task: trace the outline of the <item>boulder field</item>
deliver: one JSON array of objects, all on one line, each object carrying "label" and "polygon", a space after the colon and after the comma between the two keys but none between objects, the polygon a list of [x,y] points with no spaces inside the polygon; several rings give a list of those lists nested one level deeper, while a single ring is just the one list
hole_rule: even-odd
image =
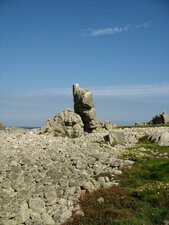
[{"label": "boulder field", "polygon": [[[159,127],[157,128],[135,128],[113,129],[109,130],[103,129],[102,131],[91,133],[85,133],[79,137],[75,138],[63,137],[55,137],[51,135],[39,134],[40,130],[36,129],[30,130],[22,129],[6,128],[0,131],[0,223],[2,225],[57,225],[63,223],[74,214],[83,214],[78,204],[78,197],[85,192],[100,188],[104,188],[119,184],[114,175],[121,174],[124,168],[133,165],[132,161],[120,159],[120,155],[125,149],[134,145],[140,137],[147,135],[151,136],[157,133],[169,133],[169,127]],[[107,172],[111,174],[111,178],[102,176],[95,180],[95,176]],[[116,140],[116,146],[112,145],[112,140]],[[118,137],[120,141],[118,145]]]}]

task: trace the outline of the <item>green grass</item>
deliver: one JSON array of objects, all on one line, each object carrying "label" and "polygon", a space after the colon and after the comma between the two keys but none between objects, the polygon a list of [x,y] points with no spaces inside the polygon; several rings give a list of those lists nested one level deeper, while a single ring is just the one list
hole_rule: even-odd
[{"label": "green grass", "polygon": [[[83,195],[79,200],[80,206],[84,213],[84,217],[73,216],[73,221],[65,223],[68,225],[144,225],[163,225],[165,220],[169,220],[169,158],[157,158],[151,155],[151,157],[145,157],[144,160],[135,159],[136,163],[133,165],[132,169],[123,171],[123,175],[116,177],[120,182],[120,186],[104,189],[100,189]],[[154,144],[150,143],[146,137],[140,139],[137,145],[146,147],[146,146],[154,148]],[[168,152],[168,147],[161,148],[155,144],[156,149],[163,152]],[[99,202],[99,198],[105,199],[103,201]]]},{"label": "green grass", "polygon": [[149,125],[151,124],[143,125],[129,125],[117,126],[117,128],[140,128],[155,127],[169,127],[169,123],[165,123],[167,124],[161,124]]},{"label": "green grass", "polygon": [[159,146],[158,144],[150,142],[150,139],[149,141],[148,136],[143,136],[145,137],[140,138],[138,142],[134,148],[137,148],[144,147],[145,149],[156,150],[161,153],[169,153],[169,146]]}]

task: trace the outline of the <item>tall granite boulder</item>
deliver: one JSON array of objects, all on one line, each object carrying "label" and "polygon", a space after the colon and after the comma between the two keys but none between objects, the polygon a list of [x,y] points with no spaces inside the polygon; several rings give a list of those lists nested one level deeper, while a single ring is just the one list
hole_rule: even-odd
[{"label": "tall granite boulder", "polygon": [[154,116],[151,121],[148,122],[148,124],[164,124],[169,123],[169,115],[165,112],[161,112],[163,113],[160,113]]},{"label": "tall granite boulder", "polygon": [[74,84],[73,87],[74,108],[75,113],[79,114],[82,119],[84,126],[84,130],[88,132],[92,132],[93,130],[97,129],[98,125],[98,122],[96,118],[96,112],[94,106],[92,93],[87,89],[83,88],[79,88],[81,87],[77,84]]},{"label": "tall granite boulder", "polygon": [[63,112],[57,113],[55,117],[53,119],[49,119],[46,123],[46,125],[40,130],[40,134],[49,134],[55,136],[61,136],[65,137],[66,136],[72,138],[78,137],[82,135],[84,131],[83,127],[83,123],[81,118],[78,114],[74,113],[74,111],[70,109],[65,109]]},{"label": "tall granite boulder", "polygon": [[5,128],[1,122],[0,123],[0,130],[4,130]]}]

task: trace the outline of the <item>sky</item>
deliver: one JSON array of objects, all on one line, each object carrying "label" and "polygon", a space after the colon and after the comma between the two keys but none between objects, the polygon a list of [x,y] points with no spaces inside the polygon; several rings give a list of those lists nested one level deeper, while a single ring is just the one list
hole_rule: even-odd
[{"label": "sky", "polygon": [[137,122],[149,121],[155,114],[165,111],[169,113],[169,0],[163,0],[40,0],[0,0],[0,121],[7,126],[43,126],[46,120],[53,117],[56,113],[62,111],[66,108],[73,108],[72,84],[79,83],[80,87],[85,87],[92,91],[98,119],[111,121],[115,124],[133,124]]}]

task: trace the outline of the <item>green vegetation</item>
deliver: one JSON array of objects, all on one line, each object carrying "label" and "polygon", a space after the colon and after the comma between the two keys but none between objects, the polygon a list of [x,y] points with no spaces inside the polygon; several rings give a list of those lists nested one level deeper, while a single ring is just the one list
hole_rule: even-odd
[{"label": "green vegetation", "polygon": [[147,152],[142,152],[137,150],[139,149],[131,148],[129,149],[127,149],[123,154],[123,159],[130,160],[134,161],[141,162],[147,159],[153,157]]},{"label": "green vegetation", "polygon": [[148,136],[143,136],[145,137],[140,138],[138,142],[135,147],[136,148],[140,148],[142,147],[146,149],[155,150],[161,153],[169,153],[169,147],[167,146],[159,146],[158,144],[150,142],[150,139],[149,141]]},{"label": "green vegetation", "polygon": [[126,125],[122,126],[118,126],[118,128],[140,128],[155,127],[169,127],[169,123],[165,123],[167,124],[157,124],[153,125],[149,124],[145,125],[127,125],[129,126]]},{"label": "green vegetation", "polygon": [[[128,157],[135,160],[135,164],[130,169],[123,171],[123,175],[117,177],[121,184],[117,187],[114,186],[106,189],[100,189],[93,192],[84,194],[79,200],[82,211],[83,210],[85,217],[80,217],[74,216],[73,221],[67,223],[67,225],[144,225],[163,225],[165,220],[169,222],[169,159],[162,156],[158,158],[151,152],[147,151],[143,152],[139,152],[138,148],[143,147],[147,149],[155,149],[161,153],[169,152],[169,147],[161,147],[154,143],[150,143],[147,137],[142,137],[133,149],[129,149],[123,157]],[[100,174],[100,176],[108,176],[108,174]]]}]

